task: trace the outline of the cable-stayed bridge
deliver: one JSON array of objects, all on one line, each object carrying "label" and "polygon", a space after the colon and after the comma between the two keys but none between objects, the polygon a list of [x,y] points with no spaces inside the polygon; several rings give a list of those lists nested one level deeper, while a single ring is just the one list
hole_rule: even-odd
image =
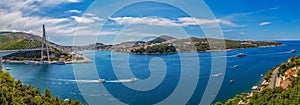
[{"label": "cable-stayed bridge", "polygon": [[6,56],[20,52],[38,51],[41,51],[41,62],[43,62],[44,52],[45,50],[46,52],[47,55],[46,55],[48,59],[49,62],[50,60],[49,55],[49,51],[50,49],[48,43],[47,44],[47,39],[46,34],[45,27],[43,24],[43,33],[42,42],[41,40],[42,47],[40,48],[32,47],[34,46],[33,44],[35,43],[29,43],[29,45],[26,45],[30,47],[15,49],[17,50],[0,50],[0,69],[2,69],[2,60],[3,62],[2,57],[5,56]]}]

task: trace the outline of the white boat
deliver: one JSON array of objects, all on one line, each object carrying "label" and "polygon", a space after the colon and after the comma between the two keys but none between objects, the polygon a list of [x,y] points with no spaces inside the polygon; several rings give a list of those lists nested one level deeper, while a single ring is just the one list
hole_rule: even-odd
[{"label": "white boat", "polygon": [[37,63],[40,65],[46,65],[51,63],[45,61],[41,61]]},{"label": "white boat", "polygon": [[236,57],[243,57],[247,55],[244,53],[238,53],[237,55],[236,53]]},{"label": "white boat", "polygon": [[105,81],[105,79],[99,79],[98,82],[100,83],[104,83]]},{"label": "white boat", "polygon": [[219,77],[223,75],[222,73],[218,73],[211,75],[211,77]]},{"label": "white boat", "polygon": [[238,68],[238,65],[234,65],[233,68]]},{"label": "white boat", "polygon": [[298,52],[294,49],[289,52],[293,53]]},{"label": "white boat", "polygon": [[7,66],[5,69],[7,70],[11,70],[12,69]]},{"label": "white boat", "polygon": [[36,64],[38,62],[34,61],[27,61],[23,63],[27,64]]},{"label": "white boat", "polygon": [[137,81],[137,78],[130,78],[130,82],[134,82]]}]

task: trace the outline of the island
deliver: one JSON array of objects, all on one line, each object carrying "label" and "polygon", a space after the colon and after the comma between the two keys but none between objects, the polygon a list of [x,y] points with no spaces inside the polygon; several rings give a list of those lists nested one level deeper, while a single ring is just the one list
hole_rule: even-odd
[{"label": "island", "polygon": [[300,56],[296,56],[291,58],[285,63],[280,64],[279,66],[275,67],[271,70],[268,71],[264,77],[262,82],[258,85],[252,87],[252,91],[248,93],[237,94],[234,98],[228,100],[224,103],[220,102],[215,103],[214,105],[276,105],[298,105],[300,102],[299,97],[300,91]]},{"label": "island", "polygon": [[[229,40],[210,38],[194,38],[196,37],[186,38],[180,39],[165,35],[163,35],[158,37],[151,40],[145,41],[131,41],[123,42],[118,44],[110,45],[106,45],[102,43],[96,43],[83,46],[76,46],[70,47],[68,48],[72,48],[76,50],[108,50],[116,52],[121,52],[133,54],[170,54],[180,52],[206,52],[221,51],[237,49],[249,48],[266,47],[271,47],[284,45],[282,43],[273,41],[255,41],[247,40],[243,41],[235,40]],[[225,41],[225,45],[221,45],[224,43]],[[66,47],[62,47],[63,50]],[[70,49],[65,49],[68,50]]]}]

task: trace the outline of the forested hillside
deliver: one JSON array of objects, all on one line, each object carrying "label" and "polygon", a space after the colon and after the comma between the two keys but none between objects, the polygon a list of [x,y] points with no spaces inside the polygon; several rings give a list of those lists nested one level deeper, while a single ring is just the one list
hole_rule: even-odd
[{"label": "forested hillside", "polygon": [[46,89],[44,92],[44,96],[41,92],[41,89],[36,89],[30,85],[23,85],[20,80],[16,81],[15,81],[13,77],[11,77],[9,72],[4,72],[0,70],[0,104],[5,105],[79,105],[83,104],[79,101],[73,100],[66,101],[62,100],[57,96],[54,98],[53,97],[50,90]]}]

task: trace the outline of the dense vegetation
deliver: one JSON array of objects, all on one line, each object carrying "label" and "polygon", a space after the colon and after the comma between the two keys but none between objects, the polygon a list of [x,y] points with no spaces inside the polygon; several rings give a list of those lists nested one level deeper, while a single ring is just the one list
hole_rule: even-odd
[{"label": "dense vegetation", "polygon": [[[270,88],[264,88],[261,92],[257,93],[253,93],[255,94],[250,98],[250,103],[249,101],[248,105],[299,105],[300,101],[300,83],[299,79],[300,72],[298,72],[298,77],[296,78],[292,78],[292,85],[286,90],[281,89],[283,88],[277,87],[272,89]],[[279,67],[279,73],[278,75],[282,74],[289,69],[294,67],[296,66],[300,66],[300,56],[296,56],[296,57],[291,58],[290,57],[289,62],[280,64]],[[218,102],[214,104],[216,105],[237,105],[239,101],[243,99],[243,98],[248,95],[244,93],[241,95],[235,95],[237,96],[233,98],[228,100],[224,103]],[[269,80],[271,76],[273,71],[275,68],[272,70],[268,71],[266,76],[264,78],[265,80]]]},{"label": "dense vegetation", "polygon": [[161,45],[156,45],[150,46],[146,48],[144,48],[144,47],[131,50],[131,53],[140,54],[163,54],[174,53],[176,52],[176,48],[172,45],[168,44],[159,44]]},{"label": "dense vegetation", "polygon": [[19,33],[1,33],[5,35],[1,35],[0,33],[0,50],[13,50],[18,49],[35,48],[40,48],[41,46],[41,41],[38,40],[38,38],[33,38],[37,36],[27,37],[26,38],[27,34],[22,37],[23,34]]},{"label": "dense vegetation", "polygon": [[57,95],[54,99],[53,97],[50,90],[46,89],[43,96],[40,89],[36,89],[30,85],[29,86],[25,85],[22,85],[21,80],[15,81],[13,77],[11,77],[9,72],[4,72],[0,70],[0,104],[5,105],[26,105],[24,104],[31,105],[79,105],[83,104],[79,101],[73,100],[65,101],[61,100]]}]

